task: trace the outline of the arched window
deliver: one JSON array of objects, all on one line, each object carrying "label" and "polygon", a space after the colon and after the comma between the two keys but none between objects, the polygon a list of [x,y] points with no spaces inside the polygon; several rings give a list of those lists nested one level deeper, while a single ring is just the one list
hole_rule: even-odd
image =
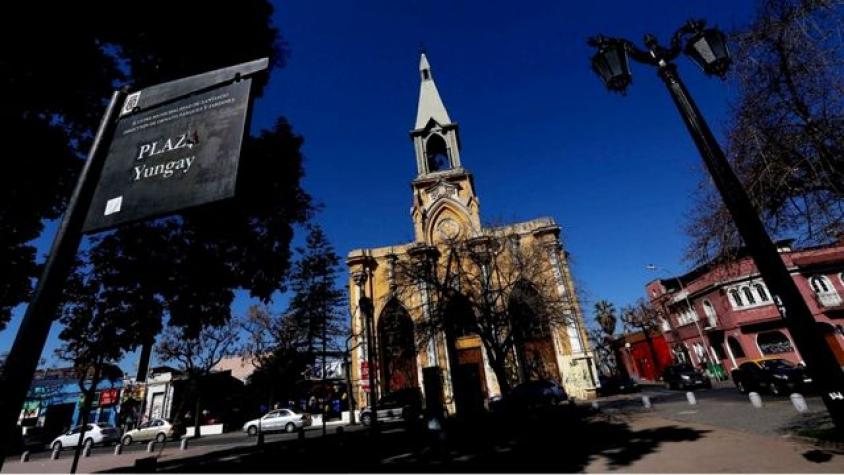
[{"label": "arched window", "polygon": [[730,350],[735,358],[744,358],[745,354],[741,345],[739,341],[733,336],[728,336],[727,340]]},{"label": "arched window", "polygon": [[425,148],[427,160],[428,172],[433,172],[450,169],[451,165],[446,144],[443,138],[437,134],[433,134],[427,140]]},{"label": "arched window", "polygon": [[770,331],[757,334],[757,344],[762,354],[767,355],[786,353],[793,351],[793,348],[790,341],[783,332],[777,330],[775,331]]},{"label": "arched window", "polygon": [[759,297],[760,301],[764,302],[769,301],[769,298],[765,286],[759,283],[758,283],[754,285],[756,292]]},{"label": "arched window", "polygon": [[745,286],[746,287],[742,287],[742,291],[749,305],[754,305],[756,302],[755,298],[752,293],[749,287]]},{"label": "arched window", "polygon": [[734,304],[734,306],[738,307],[742,307],[744,305],[740,295],[737,289],[730,289],[729,292]]},{"label": "arched window", "polygon": [[414,326],[406,309],[396,300],[392,298],[382,312],[377,324],[378,334],[378,343],[380,348],[381,383],[385,392],[391,392],[418,385],[417,380],[416,355],[414,336]]},{"label": "arched window", "polygon": [[828,279],[825,276],[822,275],[818,276],[814,276],[810,278],[810,283],[813,289],[816,294],[821,294],[830,293],[832,290],[832,286]]}]

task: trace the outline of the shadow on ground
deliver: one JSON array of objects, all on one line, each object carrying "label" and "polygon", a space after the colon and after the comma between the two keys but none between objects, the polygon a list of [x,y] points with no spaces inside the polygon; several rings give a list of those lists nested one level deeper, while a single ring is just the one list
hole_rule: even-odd
[{"label": "shadow on ground", "polygon": [[326,437],[273,443],[247,450],[235,449],[154,465],[144,465],[117,471],[200,472],[447,472],[578,472],[596,458],[605,458],[610,468],[622,468],[655,451],[665,442],[698,440],[705,432],[671,425],[634,432],[623,419],[591,414],[584,408],[566,407],[525,415],[507,417],[487,414],[472,420],[448,422],[441,438],[421,427],[384,426],[382,432],[376,436],[367,431],[330,434]]}]

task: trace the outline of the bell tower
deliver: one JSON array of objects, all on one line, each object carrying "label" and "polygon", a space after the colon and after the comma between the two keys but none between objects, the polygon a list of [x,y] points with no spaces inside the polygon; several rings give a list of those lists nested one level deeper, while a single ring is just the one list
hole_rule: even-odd
[{"label": "bell tower", "polygon": [[479,206],[471,174],[461,166],[460,143],[457,123],[452,122],[440,96],[426,55],[422,52],[419,64],[420,90],[415,127],[410,132],[417,163],[417,176],[412,183],[414,198],[411,213],[414,223],[416,241],[431,244],[444,240],[468,238],[480,231]]}]

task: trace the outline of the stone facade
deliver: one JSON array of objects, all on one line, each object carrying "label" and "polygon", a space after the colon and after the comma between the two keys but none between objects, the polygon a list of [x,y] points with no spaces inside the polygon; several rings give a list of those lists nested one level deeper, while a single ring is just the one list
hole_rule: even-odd
[{"label": "stone facade", "polygon": [[[458,125],[451,122],[432,77],[429,63],[423,53],[420,63],[421,86],[416,125],[410,133],[416,158],[418,175],[411,183],[412,201],[410,212],[414,229],[414,242],[390,246],[353,250],[348,256],[352,341],[351,373],[353,391],[360,406],[367,404],[369,384],[367,351],[371,342],[375,362],[375,393],[379,396],[406,387],[419,387],[423,393],[440,392],[448,412],[456,412],[460,395],[455,393],[454,381],[455,365],[472,384],[466,391],[485,404],[489,398],[500,394],[499,381],[489,362],[489,355],[477,334],[459,335],[431,334],[419,345],[418,329],[430,320],[436,293],[423,282],[409,292],[397,290],[401,264],[430,257],[439,271],[447,264],[448,252],[458,244],[465,247],[493,236],[508,238],[517,247],[497,250],[499,262],[511,262],[520,249],[538,249],[542,257],[537,277],[528,284],[550,300],[563,302],[561,311],[567,318],[550,322],[544,336],[530,349],[544,375],[561,383],[570,396],[586,400],[595,396],[595,369],[565,252],[559,236],[560,229],[552,218],[544,218],[491,228],[481,226],[479,203],[472,174],[461,166]],[[370,333],[367,332],[367,313],[371,313]],[[371,307],[359,308],[362,297]],[[366,341],[366,334],[371,334],[373,342]]]}]

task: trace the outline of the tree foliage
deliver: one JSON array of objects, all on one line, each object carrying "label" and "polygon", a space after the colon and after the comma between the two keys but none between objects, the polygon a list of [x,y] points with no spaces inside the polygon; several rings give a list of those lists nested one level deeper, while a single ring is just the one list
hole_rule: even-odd
[{"label": "tree foliage", "polygon": [[[756,18],[749,26],[733,34],[731,46],[734,59],[733,79],[738,90],[728,134],[728,156],[770,232],[780,237],[797,237],[802,243],[815,244],[828,241],[844,230],[844,113],[844,21],[844,3],[840,0],[761,0]],[[703,184],[687,230],[692,240],[688,254],[690,260],[700,264],[718,256],[731,255],[741,244],[737,231],[712,184],[708,179]]]},{"label": "tree foliage", "polygon": [[290,275],[290,289],[293,293],[287,308],[283,313],[274,314],[264,306],[250,306],[243,326],[249,336],[244,353],[257,367],[249,382],[256,391],[268,393],[270,399],[295,396],[296,386],[309,366],[321,364],[323,350],[339,350],[339,338],[347,334],[345,314],[345,292],[336,285],[340,269],[340,259],[320,227],[315,225],[309,225],[304,247],[297,248],[298,256]]},{"label": "tree foliage", "polygon": [[[234,8],[219,8],[194,0],[173,3],[161,0],[124,4],[121,9],[101,0],[76,4],[61,2],[50,6],[50,14],[45,16],[42,5],[27,3],[15,5],[15,14],[3,15],[0,26],[0,39],[7,46],[0,55],[0,83],[8,92],[0,109],[0,127],[6,156],[4,173],[0,175],[0,262],[4,263],[0,278],[0,331],[6,325],[13,307],[30,299],[32,280],[38,272],[34,247],[29,243],[43,231],[43,220],[58,218],[63,211],[111,90],[127,83],[136,89],[160,82],[262,57],[270,57],[272,69],[283,65],[287,48],[271,21],[273,9],[267,0],[246,0]],[[283,221],[299,222],[309,200],[297,185],[301,174],[300,140],[281,122],[247,145],[255,165],[249,173],[259,180],[244,179],[246,192],[267,193],[274,197],[269,201],[250,199],[245,204],[260,205],[260,209],[232,224],[232,230],[242,231],[255,216],[268,216],[267,209],[288,198],[274,223],[259,219],[249,231],[254,233],[252,253],[242,250],[239,265],[254,276],[245,286],[263,298],[278,287],[278,274],[286,270],[291,232]],[[197,239],[217,239],[221,232],[208,236],[210,224],[196,225],[177,246],[198,246]],[[234,257],[241,242],[228,242],[227,254]],[[268,77],[259,78],[254,88],[259,96]],[[226,298],[225,292],[217,292],[216,303]],[[270,250],[279,252],[266,261]]]}]

